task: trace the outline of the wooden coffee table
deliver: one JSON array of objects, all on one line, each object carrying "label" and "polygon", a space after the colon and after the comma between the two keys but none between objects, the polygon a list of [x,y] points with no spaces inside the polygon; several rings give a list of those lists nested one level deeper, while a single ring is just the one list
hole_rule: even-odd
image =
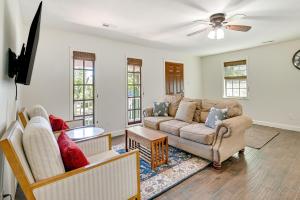
[{"label": "wooden coffee table", "polygon": [[154,169],[158,166],[162,164],[166,164],[168,161],[168,138],[166,135],[162,134],[157,131],[147,128],[140,126],[137,126],[126,129],[126,136],[125,147],[127,152],[131,150],[138,149],[139,149],[140,153],[142,159],[151,164],[151,168]]}]

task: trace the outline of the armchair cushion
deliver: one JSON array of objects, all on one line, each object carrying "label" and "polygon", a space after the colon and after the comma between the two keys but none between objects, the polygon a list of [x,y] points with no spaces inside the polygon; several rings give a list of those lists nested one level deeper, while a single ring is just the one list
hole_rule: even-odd
[{"label": "armchair cushion", "polygon": [[50,124],[51,126],[53,131],[58,131],[65,130],[69,129],[69,127],[66,122],[62,119],[51,114],[52,115],[49,115]]},{"label": "armchair cushion", "polygon": [[49,116],[45,108],[40,105],[36,105],[32,107],[27,111],[27,112],[30,119],[37,116],[41,116],[42,117],[48,121],[48,123],[50,123],[49,118]]},{"label": "armchair cushion", "polygon": [[57,140],[62,158],[66,171],[74,170],[75,169],[88,165],[89,163],[86,157],[78,145],[69,138],[67,134],[63,131],[62,132],[58,138],[58,140]]},{"label": "armchair cushion", "polygon": [[64,166],[61,157],[58,145],[49,123],[42,117],[33,117],[29,122],[26,127],[23,136],[23,145],[26,156],[34,177],[36,181],[51,177],[65,172]]},{"label": "armchair cushion", "polygon": [[90,163],[101,163],[111,159],[112,158],[118,155],[119,155],[116,151],[112,150],[108,150],[110,151],[101,152],[103,153],[96,154],[92,156],[88,157],[88,159]]}]

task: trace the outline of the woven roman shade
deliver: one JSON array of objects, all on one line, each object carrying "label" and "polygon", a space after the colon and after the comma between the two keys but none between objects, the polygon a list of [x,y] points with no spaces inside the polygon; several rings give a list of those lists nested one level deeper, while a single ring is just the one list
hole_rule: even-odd
[{"label": "woven roman shade", "polygon": [[73,51],[73,59],[79,60],[94,61],[96,60],[96,57],[95,53],[93,53],[85,52]]},{"label": "woven roman shade", "polygon": [[142,60],[141,59],[131,58],[127,58],[127,64],[129,65],[133,65],[142,66]]},{"label": "woven roman shade", "polygon": [[238,60],[240,61],[236,61],[226,62],[224,63],[224,67],[236,66],[241,65],[246,65],[246,60]]}]

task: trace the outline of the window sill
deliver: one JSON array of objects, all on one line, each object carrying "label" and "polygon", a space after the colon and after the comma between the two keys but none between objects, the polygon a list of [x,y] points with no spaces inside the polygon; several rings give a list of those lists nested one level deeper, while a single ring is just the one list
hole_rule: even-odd
[{"label": "window sill", "polygon": [[229,99],[242,100],[249,100],[249,97],[224,97],[224,96],[221,98],[225,99]]}]

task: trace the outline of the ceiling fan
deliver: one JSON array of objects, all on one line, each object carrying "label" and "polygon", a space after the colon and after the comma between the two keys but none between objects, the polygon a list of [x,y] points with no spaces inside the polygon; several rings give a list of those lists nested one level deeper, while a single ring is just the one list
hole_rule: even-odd
[{"label": "ceiling fan", "polygon": [[211,14],[209,21],[203,20],[195,20],[194,23],[203,23],[208,25],[208,27],[201,29],[191,33],[187,34],[187,36],[193,36],[201,33],[207,31],[209,31],[208,36],[208,38],[213,39],[223,39],[224,37],[224,29],[229,29],[227,30],[246,32],[250,30],[252,26],[240,25],[229,25],[230,22],[237,18],[242,18],[246,16],[247,15],[241,14],[236,14],[228,18],[227,19],[225,13],[217,13],[212,15]]}]

